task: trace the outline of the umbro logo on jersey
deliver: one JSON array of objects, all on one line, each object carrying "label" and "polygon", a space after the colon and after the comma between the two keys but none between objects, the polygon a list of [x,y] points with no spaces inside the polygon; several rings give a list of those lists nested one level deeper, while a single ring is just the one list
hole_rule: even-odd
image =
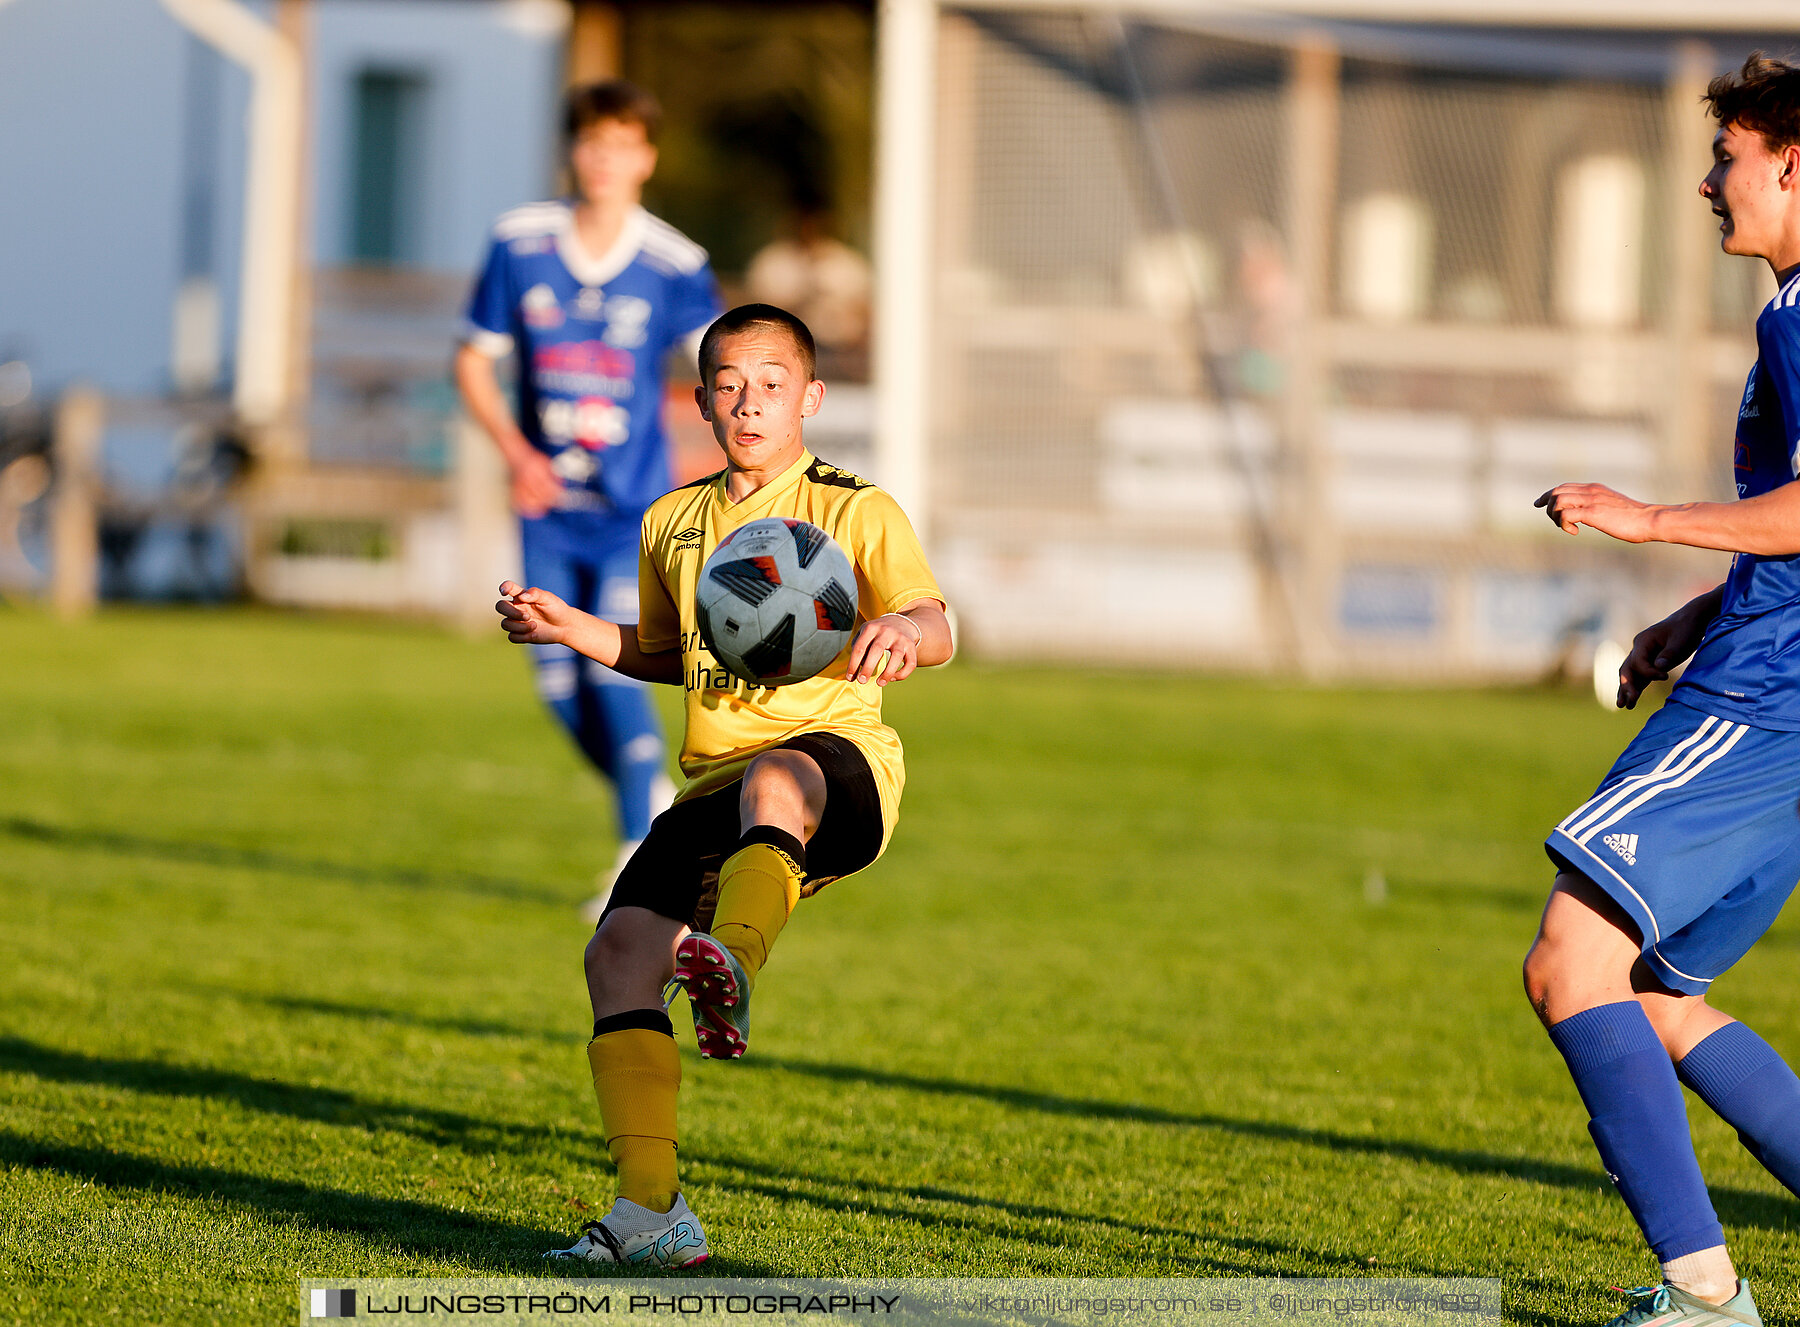
[{"label": "umbro logo on jersey", "polygon": [[690,527],[679,532],[675,537],[676,547],[680,549],[697,549],[704,538],[704,531],[697,527]]},{"label": "umbro logo on jersey", "polygon": [[1628,864],[1636,865],[1636,854],[1639,836],[1635,834],[1608,834],[1603,839],[1604,844],[1613,850]]}]

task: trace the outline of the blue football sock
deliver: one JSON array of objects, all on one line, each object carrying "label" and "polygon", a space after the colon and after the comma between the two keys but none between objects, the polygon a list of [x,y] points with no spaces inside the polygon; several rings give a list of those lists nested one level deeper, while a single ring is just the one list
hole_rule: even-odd
[{"label": "blue football sock", "polygon": [[1724,1235],[1702,1178],[1692,1144],[1684,1100],[1674,1067],[1640,1005],[1634,1000],[1590,1008],[1551,1027],[1548,1034],[1564,1058],[1591,1118],[1589,1128],[1603,1163],[1660,1262],[1724,1244]]},{"label": "blue football sock", "polygon": [[646,836],[656,810],[653,804],[658,779],[665,771],[666,754],[660,727],[647,686],[640,683],[610,681],[589,687],[590,715],[580,738],[583,748],[614,783],[617,802],[618,831],[623,842],[637,842]]},{"label": "blue football sock", "polygon": [[1773,1048],[1743,1023],[1733,1022],[1703,1038],[1676,1066],[1679,1078],[1736,1131],[1743,1144],[1770,1173],[1792,1192],[1800,1197],[1800,1079]]},{"label": "blue football sock", "polygon": [[538,662],[538,687],[541,697],[596,770],[614,786],[619,836],[625,843],[644,839],[655,816],[659,777],[665,774],[665,750],[660,725],[647,686],[570,657],[564,647],[537,647],[545,652]]}]

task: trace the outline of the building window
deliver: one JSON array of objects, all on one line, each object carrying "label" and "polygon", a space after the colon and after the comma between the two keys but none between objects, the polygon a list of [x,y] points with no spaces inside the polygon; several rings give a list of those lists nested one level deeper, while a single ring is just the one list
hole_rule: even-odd
[{"label": "building window", "polygon": [[422,211],[423,143],[428,82],[424,76],[410,71],[372,68],[361,71],[354,79],[351,102],[351,179],[348,251],[352,263],[388,266],[417,262],[420,257],[420,224]]}]

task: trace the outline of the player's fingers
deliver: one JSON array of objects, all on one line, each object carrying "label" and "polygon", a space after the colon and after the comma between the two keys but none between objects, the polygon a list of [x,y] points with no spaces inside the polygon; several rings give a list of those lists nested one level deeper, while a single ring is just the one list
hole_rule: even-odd
[{"label": "player's fingers", "polygon": [[866,673],[878,656],[879,648],[876,644],[881,630],[872,624],[865,624],[853,643],[847,663],[846,681],[868,681]]},{"label": "player's fingers", "polygon": [[890,641],[887,646],[886,657],[875,680],[881,685],[886,685],[889,681],[898,680],[899,670],[903,661],[902,644],[896,641]]},{"label": "player's fingers", "polygon": [[1622,673],[1629,672],[1636,676],[1649,680],[1664,680],[1668,675],[1668,669],[1672,662],[1667,656],[1660,644],[1643,642],[1633,646],[1622,666]]},{"label": "player's fingers", "polygon": [[883,674],[884,658],[891,661],[893,649],[893,642],[890,634],[884,630],[879,630],[871,636],[864,656],[862,665],[857,671],[856,680],[860,683],[867,683]]},{"label": "player's fingers", "polygon": [[887,644],[888,662],[881,679],[883,683],[901,680],[912,672],[916,664],[917,645],[910,635],[897,628]]},{"label": "player's fingers", "polygon": [[1620,690],[1620,708],[1632,709],[1643,694],[1649,680],[1639,675],[1631,678],[1622,683]]}]

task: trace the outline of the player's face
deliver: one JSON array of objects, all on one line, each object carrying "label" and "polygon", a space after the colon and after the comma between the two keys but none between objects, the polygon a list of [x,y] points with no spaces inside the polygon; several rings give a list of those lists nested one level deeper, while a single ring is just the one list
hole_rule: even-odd
[{"label": "player's face", "polygon": [[569,161],[577,192],[589,203],[635,204],[641,195],[643,186],[655,169],[658,150],[648,141],[643,124],[615,119],[605,119],[590,124],[579,130],[570,146]]},{"label": "player's face", "polygon": [[825,393],[824,383],[808,378],[793,341],[783,328],[754,326],[721,338],[716,349],[716,364],[709,381],[696,388],[696,400],[730,461],[739,471],[766,472],[782,469],[796,460],[802,449],[802,420],[816,414]]},{"label": "player's face", "polygon": [[1720,218],[1721,249],[1732,255],[1770,256],[1783,240],[1788,212],[1800,183],[1795,171],[1796,149],[1772,153],[1763,134],[1733,123],[1719,128],[1713,139],[1714,164],[1700,185],[1700,192]]}]

